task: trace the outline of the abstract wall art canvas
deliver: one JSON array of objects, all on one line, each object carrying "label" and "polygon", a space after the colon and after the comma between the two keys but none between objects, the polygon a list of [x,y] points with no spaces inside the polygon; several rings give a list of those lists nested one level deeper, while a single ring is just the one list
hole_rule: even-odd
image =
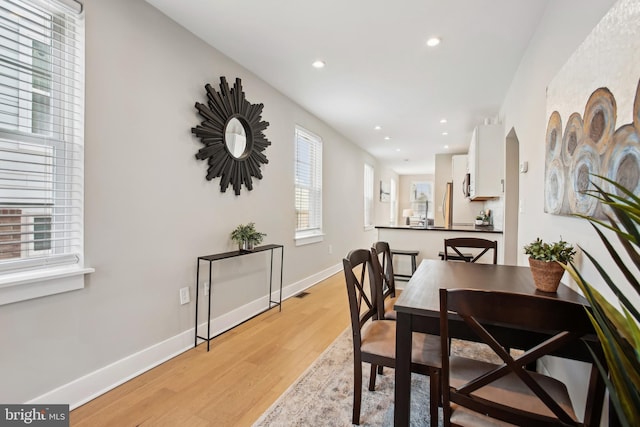
[{"label": "abstract wall art canvas", "polygon": [[547,124],[545,146],[545,161],[544,202],[545,212],[561,215],[581,214],[602,217],[606,212],[606,208],[586,192],[595,183],[610,191],[616,191],[593,175],[600,175],[622,184],[640,196],[640,54],[640,3],[636,0],[621,0],[616,3],[573,54],[547,87]]}]

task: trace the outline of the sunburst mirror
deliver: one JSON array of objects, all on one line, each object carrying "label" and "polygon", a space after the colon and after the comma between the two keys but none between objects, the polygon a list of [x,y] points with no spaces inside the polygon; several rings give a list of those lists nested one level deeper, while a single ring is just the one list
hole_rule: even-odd
[{"label": "sunburst mirror", "polygon": [[204,121],[191,130],[204,145],[195,156],[200,160],[208,159],[207,181],[220,177],[220,192],[225,192],[229,185],[232,185],[236,195],[240,195],[243,183],[249,191],[253,189],[252,176],[262,180],[261,164],[267,164],[268,160],[263,152],[271,143],[263,133],[270,123],[262,120],[261,114],[264,104],[252,104],[245,99],[240,78],[236,78],[234,86],[230,89],[225,77],[220,77],[220,92],[216,91],[209,83],[205,85],[208,100],[206,105],[196,102],[195,107]]}]

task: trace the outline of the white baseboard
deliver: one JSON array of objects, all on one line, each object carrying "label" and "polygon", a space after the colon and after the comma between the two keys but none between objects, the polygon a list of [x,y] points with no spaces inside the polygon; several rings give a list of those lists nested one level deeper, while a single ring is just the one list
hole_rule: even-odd
[{"label": "white baseboard", "polygon": [[[43,394],[25,403],[36,404],[68,403],[72,410],[141,374],[192,348],[194,344],[194,329],[190,328],[182,333],[137,352]],[[265,310],[267,306],[267,300],[266,296],[211,320],[211,338],[228,330]],[[338,264],[283,288],[282,301],[307,289],[341,270],[342,266]],[[201,336],[206,334],[206,322],[197,326]],[[279,297],[279,290],[272,292],[272,300],[277,301]]]},{"label": "white baseboard", "polygon": [[[297,282],[287,286],[283,290],[283,300],[291,297],[296,295],[312,286],[329,277],[337,273],[343,269],[342,263],[332,266],[315,274]],[[275,297],[277,297],[277,293],[274,293]]]},{"label": "white baseboard", "polygon": [[172,358],[193,347],[194,341],[193,328],[117,361],[41,395],[25,403],[28,404],[49,404],[54,403],[59,404],[68,403],[71,409],[78,407],[135,377]]}]

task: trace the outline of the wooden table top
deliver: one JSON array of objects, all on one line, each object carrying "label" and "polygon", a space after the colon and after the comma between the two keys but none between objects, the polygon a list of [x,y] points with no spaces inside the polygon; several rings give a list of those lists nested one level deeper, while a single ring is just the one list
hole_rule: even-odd
[{"label": "wooden table top", "polygon": [[568,301],[585,306],[589,305],[585,298],[572,289],[561,283],[557,293],[549,293],[536,290],[529,267],[458,262],[434,260],[423,260],[411,278],[398,298],[394,307],[397,312],[416,314],[423,316],[434,317],[439,317],[439,289],[471,288],[529,294]]}]

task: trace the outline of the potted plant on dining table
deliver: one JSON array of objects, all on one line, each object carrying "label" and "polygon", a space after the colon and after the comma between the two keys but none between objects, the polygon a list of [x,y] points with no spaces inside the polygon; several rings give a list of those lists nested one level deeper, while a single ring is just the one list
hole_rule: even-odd
[{"label": "potted plant on dining table", "polygon": [[573,247],[561,239],[557,242],[547,243],[539,238],[535,238],[537,239],[524,247],[525,252],[529,257],[529,263],[536,288],[544,292],[556,292],[565,270],[564,266],[571,262],[576,252]]}]

